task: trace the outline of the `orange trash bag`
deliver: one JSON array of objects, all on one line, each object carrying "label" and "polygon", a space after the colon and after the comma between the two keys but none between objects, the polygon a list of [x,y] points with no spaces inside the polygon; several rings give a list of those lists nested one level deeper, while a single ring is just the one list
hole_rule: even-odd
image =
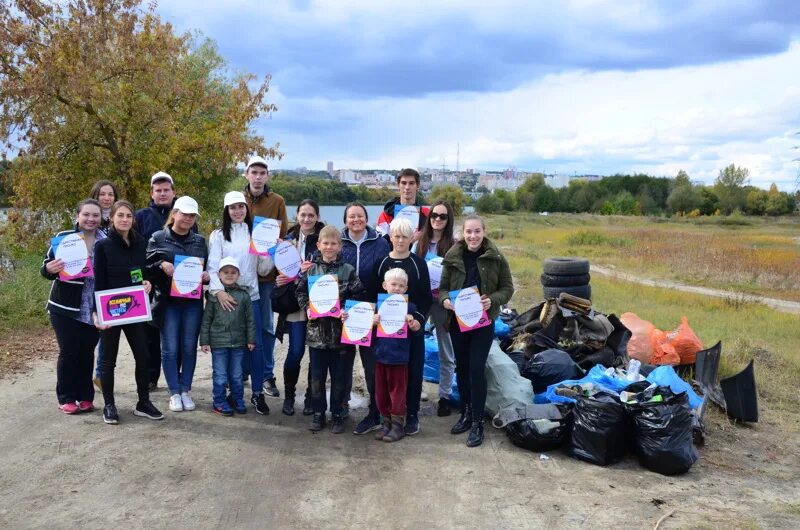
[{"label": "orange trash bag", "polygon": [[696,359],[697,352],[703,350],[703,345],[701,341],[689,326],[687,317],[682,316],[680,325],[676,330],[668,334],[669,343],[674,347],[680,359],[680,364],[694,364]]},{"label": "orange trash bag", "polygon": [[675,348],[670,342],[667,333],[657,329],[653,329],[650,337],[653,350],[651,354],[650,364],[657,365],[676,365],[680,364],[681,360]]},{"label": "orange trash bag", "polygon": [[651,322],[641,319],[635,313],[627,312],[620,316],[620,321],[631,331],[632,335],[627,346],[627,353],[630,358],[639,360],[643,364],[650,364],[651,353],[653,348],[650,335],[655,328]]}]

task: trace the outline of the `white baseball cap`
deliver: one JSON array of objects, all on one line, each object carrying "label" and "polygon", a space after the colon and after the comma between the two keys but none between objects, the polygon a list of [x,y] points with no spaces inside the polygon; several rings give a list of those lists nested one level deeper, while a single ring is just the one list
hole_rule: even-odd
[{"label": "white baseball cap", "polygon": [[232,191],[227,193],[224,197],[224,207],[227,207],[231,205],[236,204],[242,203],[246,204],[246,200],[244,194],[239,191]]},{"label": "white baseball cap", "polygon": [[248,161],[246,168],[247,169],[254,165],[261,165],[265,167],[265,168],[269,168],[267,162],[263,157],[259,156],[255,156],[251,157]]},{"label": "white baseball cap", "polygon": [[151,186],[155,184],[156,182],[161,181],[167,181],[174,185],[174,182],[171,176],[165,172],[160,171],[151,176]]},{"label": "white baseball cap", "polygon": [[228,256],[228,257],[223,257],[219,264],[219,270],[221,271],[224,267],[228,266],[232,266],[239,270],[239,265],[237,260],[233,257]]},{"label": "white baseball cap", "polygon": [[195,214],[199,216],[199,211],[197,201],[189,196],[182,196],[176,200],[174,204],[173,209],[178,210],[182,213],[187,214]]}]

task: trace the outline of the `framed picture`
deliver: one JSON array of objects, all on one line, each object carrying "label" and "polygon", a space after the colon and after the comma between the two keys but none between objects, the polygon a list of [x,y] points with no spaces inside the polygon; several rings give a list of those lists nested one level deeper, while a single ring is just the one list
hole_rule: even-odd
[{"label": "framed picture", "polygon": [[115,326],[152,320],[149,298],[142,285],[99,291],[95,291],[95,297],[98,319],[101,325]]}]

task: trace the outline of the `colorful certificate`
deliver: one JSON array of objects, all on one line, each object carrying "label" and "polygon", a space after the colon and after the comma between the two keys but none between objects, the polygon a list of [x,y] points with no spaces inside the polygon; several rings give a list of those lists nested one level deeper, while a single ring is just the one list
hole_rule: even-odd
[{"label": "colorful certificate", "polygon": [[427,258],[432,255],[429,253],[426,257],[430,279],[431,291],[438,291],[440,284],[443,265],[443,258],[435,255],[429,259]]},{"label": "colorful certificate", "polygon": [[338,317],[340,313],[339,286],[336,275],[330,274],[325,275],[309,276],[308,279],[309,304],[311,318],[329,317],[331,316]]},{"label": "colorful certificate", "polygon": [[371,342],[372,334],[374,310],[374,304],[367,302],[362,302],[351,300],[345,300],[345,310],[348,314],[348,318],[343,324],[341,343],[346,344],[354,344],[364,346],[370,346]]},{"label": "colorful certificate", "polygon": [[100,325],[116,326],[152,320],[149,299],[142,285],[94,292],[98,318]]},{"label": "colorful certificate", "polygon": [[281,274],[291,279],[295,279],[300,273],[300,266],[302,262],[301,256],[295,246],[290,241],[283,241],[270,249],[269,252],[273,259],[275,266]]},{"label": "colorful certificate", "polygon": [[257,216],[254,218],[251,236],[251,241],[249,250],[249,254],[267,255],[269,250],[277,244],[280,234],[281,221],[274,219]]},{"label": "colorful certificate", "polygon": [[61,259],[64,263],[64,269],[59,272],[59,279],[63,281],[78,278],[93,276],[93,272],[92,263],[85,242],[83,234],[77,233],[73,233],[55,237],[51,239],[55,259]]},{"label": "colorful certificate", "polygon": [[170,292],[170,296],[176,297],[200,299],[202,295],[202,276],[204,264],[204,260],[199,257],[176,255],[174,263],[174,270]]},{"label": "colorful certificate", "polygon": [[390,338],[406,338],[408,335],[406,316],[408,313],[408,297],[404,294],[378,294],[378,312],[380,319],[377,329],[377,337]]},{"label": "colorful certificate", "polygon": [[420,216],[420,207],[413,205],[405,205],[395,204],[394,219],[405,218],[409,221],[414,231],[418,231]]},{"label": "colorful certificate", "polygon": [[460,331],[468,331],[489,325],[491,322],[487,314],[482,305],[479,291],[477,287],[468,287],[463,289],[450,292],[450,298],[453,305],[456,318],[458,322]]}]

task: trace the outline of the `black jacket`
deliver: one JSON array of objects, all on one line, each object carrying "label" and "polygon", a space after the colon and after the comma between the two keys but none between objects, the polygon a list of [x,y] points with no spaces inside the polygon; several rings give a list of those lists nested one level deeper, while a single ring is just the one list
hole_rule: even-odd
[{"label": "black jacket", "polygon": [[147,241],[134,231],[130,231],[130,244],[126,243],[116,230],[111,229],[107,238],[100,241],[95,245],[94,261],[95,281],[95,291],[133,286],[141,284],[141,280],[134,283],[132,273],[138,269],[141,277],[145,274],[146,252]]},{"label": "black jacket", "polygon": [[[50,246],[40,268],[40,274],[45,278],[53,282],[51,288],[48,299],[47,308],[48,312],[56,313],[74,319],[78,319],[80,315],[80,310],[81,300],[84,283],[84,278],[80,278],[64,281],[60,280],[58,274],[50,274],[46,269],[46,264],[55,259],[54,248]],[[59,232],[55,237],[62,236],[78,232],[77,228]]]},{"label": "black jacket", "polygon": [[167,219],[176,199],[173,199],[173,203],[167,207],[160,207],[156,205],[152,199],[147,207],[139,210],[135,213],[136,225],[136,229],[140,235],[142,235],[144,240],[148,241],[153,234],[158,231],[163,229]]},{"label": "black jacket", "polygon": [[423,258],[411,253],[409,257],[399,260],[386,256],[377,266],[375,274],[378,286],[378,293],[387,293],[382,287],[384,274],[392,268],[402,268],[408,276],[408,282],[407,293],[409,302],[417,306],[412,316],[422,325],[418,333],[422,333],[433,301],[430,284],[430,279],[427,264]]}]

